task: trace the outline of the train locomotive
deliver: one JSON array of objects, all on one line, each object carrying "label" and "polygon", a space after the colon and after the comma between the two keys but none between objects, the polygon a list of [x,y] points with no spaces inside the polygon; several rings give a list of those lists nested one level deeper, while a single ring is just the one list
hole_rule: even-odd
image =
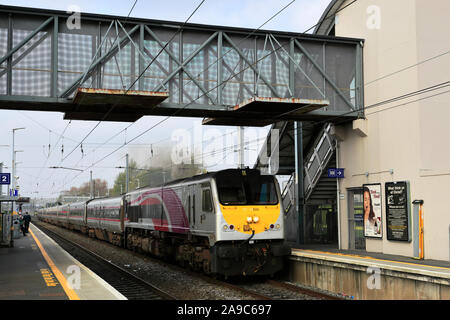
[{"label": "train locomotive", "polygon": [[210,274],[226,276],[245,275],[272,275],[283,268],[284,260],[291,252],[284,239],[284,213],[282,208],[280,190],[274,176],[263,175],[256,169],[230,169],[195,176],[167,183],[160,187],[144,187],[117,197],[93,199],[89,201],[42,209],[38,213],[39,219],[87,234],[91,237],[100,239],[136,251],[149,253],[155,256],[175,261],[184,266]]}]

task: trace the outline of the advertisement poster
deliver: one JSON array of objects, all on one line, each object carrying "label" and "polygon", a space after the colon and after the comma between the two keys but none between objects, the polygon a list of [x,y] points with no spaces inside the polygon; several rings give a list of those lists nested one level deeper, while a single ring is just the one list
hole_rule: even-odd
[{"label": "advertisement poster", "polygon": [[386,202],[386,212],[387,234],[387,239],[397,241],[410,241],[410,222],[409,191],[408,182],[393,182],[385,184]]},{"label": "advertisement poster", "polygon": [[381,188],[381,184],[370,184],[366,185],[363,185],[363,199],[364,221],[364,233],[365,237],[382,238],[382,221]]}]

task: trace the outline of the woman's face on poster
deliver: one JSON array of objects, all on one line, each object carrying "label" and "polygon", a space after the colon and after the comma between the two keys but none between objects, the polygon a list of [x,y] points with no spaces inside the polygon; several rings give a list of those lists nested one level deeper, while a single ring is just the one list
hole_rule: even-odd
[{"label": "woman's face on poster", "polygon": [[366,191],[365,193],[364,191],[364,212],[366,213],[370,212],[370,193]]}]

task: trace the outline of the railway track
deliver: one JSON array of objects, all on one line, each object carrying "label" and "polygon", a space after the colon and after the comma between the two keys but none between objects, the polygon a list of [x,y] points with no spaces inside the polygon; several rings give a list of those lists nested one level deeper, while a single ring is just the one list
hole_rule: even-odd
[{"label": "railway track", "polygon": [[272,286],[284,288],[298,293],[307,295],[318,299],[325,300],[346,300],[347,298],[343,296],[313,289],[314,288],[308,288],[302,287],[288,283],[283,281],[267,280],[267,283]]},{"label": "railway track", "polygon": [[262,278],[238,278],[228,281],[219,280],[206,275],[184,269],[178,266],[170,265],[169,267],[177,269],[203,279],[217,286],[225,287],[234,291],[238,291],[248,296],[257,300],[345,300],[345,298],[338,295],[321,291],[315,290],[312,288],[306,288],[284,282],[285,281],[274,280]]},{"label": "railway track", "polygon": [[129,300],[175,300],[175,297],[151,284],[136,276],[124,269],[108,261],[97,254],[87,249],[76,243],[64,238],[57,233],[44,227],[42,224],[37,224],[40,230],[49,236],[65,250],[69,252],[75,258],[99,276]]},{"label": "railway track", "polygon": [[291,284],[280,280],[262,279],[252,279],[250,280],[242,280],[233,285],[243,290],[265,297],[265,300],[345,300],[345,298],[334,294],[316,290],[312,288],[306,288]]},{"label": "railway track", "polygon": [[[220,280],[207,275],[192,271],[174,264],[136,252],[130,252],[130,254],[148,259],[157,264],[162,265],[172,270],[178,274],[177,277],[184,277],[188,276],[208,283],[216,289],[213,290],[229,290],[240,293],[247,300],[255,299],[256,300],[338,300],[346,298],[333,294],[319,291],[312,288],[306,288],[291,284],[282,281],[248,277],[246,278],[236,278],[229,280]],[[40,223],[36,223],[39,228],[50,236],[67,251],[110,284],[129,299],[158,299],[152,292],[154,289],[158,290],[155,286],[141,279],[135,275],[103,258],[97,254],[71,241],[67,240],[57,232],[50,230]],[[84,261],[86,257],[77,257],[78,251],[85,252],[101,262],[97,262],[98,266],[94,264],[92,266]],[[178,292],[165,293],[164,290],[159,299],[177,299],[175,296],[183,299],[183,295]],[[110,268],[117,269],[119,274],[113,275],[105,274],[105,263]],[[136,285],[121,279],[122,275],[136,279],[139,284]],[[142,282],[144,286],[150,286],[150,295],[141,290]],[[58,231],[72,232],[52,225]]]}]

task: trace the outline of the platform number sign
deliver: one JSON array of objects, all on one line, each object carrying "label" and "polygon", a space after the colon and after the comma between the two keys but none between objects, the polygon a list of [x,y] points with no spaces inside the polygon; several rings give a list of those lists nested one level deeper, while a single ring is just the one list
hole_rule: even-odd
[{"label": "platform number sign", "polygon": [[10,185],[11,183],[11,174],[9,173],[0,173],[0,185]]}]

